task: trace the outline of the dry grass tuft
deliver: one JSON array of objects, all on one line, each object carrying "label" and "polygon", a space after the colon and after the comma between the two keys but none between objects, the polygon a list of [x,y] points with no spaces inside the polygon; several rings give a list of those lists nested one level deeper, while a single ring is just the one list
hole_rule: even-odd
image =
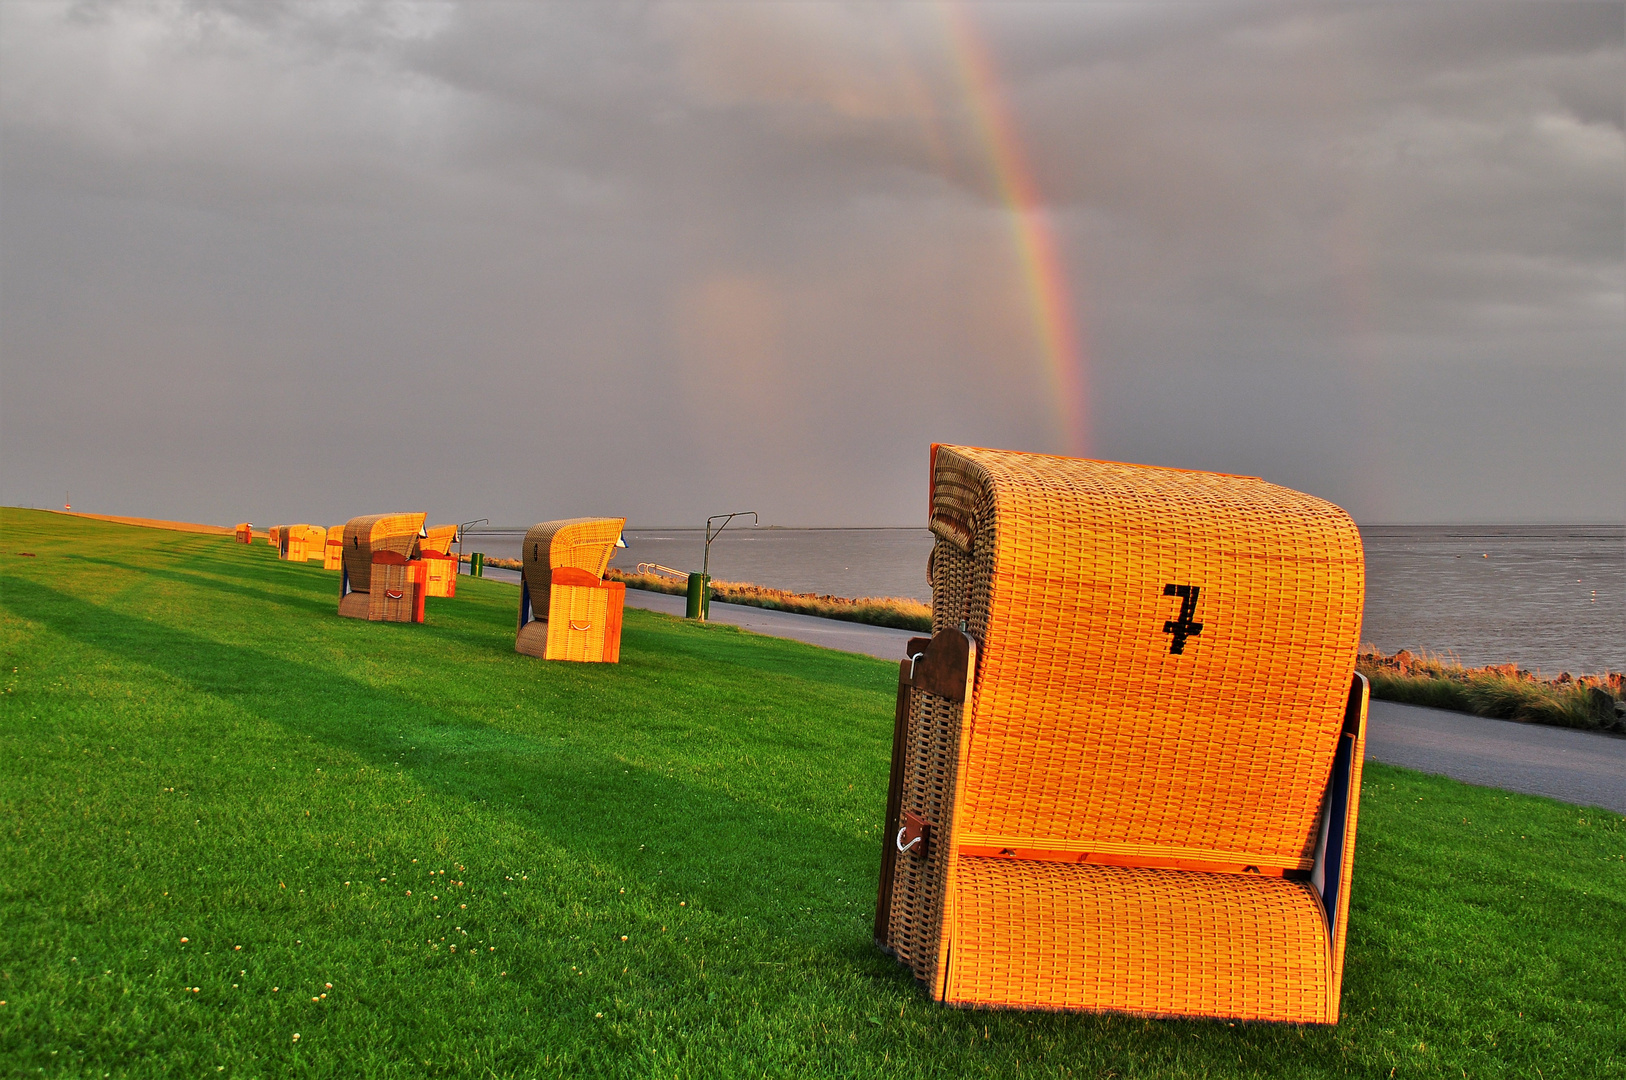
[{"label": "dry grass tuft", "polygon": [[1489,718],[1521,721],[1588,730],[1626,731],[1626,717],[1621,716],[1619,702],[1626,697],[1626,676],[1620,673],[1575,677],[1565,672],[1550,680],[1510,664],[1467,669],[1455,661],[1425,654],[1419,656],[1403,650],[1391,657],[1365,645],[1357,660],[1357,669],[1370,680],[1374,698],[1468,713]]}]

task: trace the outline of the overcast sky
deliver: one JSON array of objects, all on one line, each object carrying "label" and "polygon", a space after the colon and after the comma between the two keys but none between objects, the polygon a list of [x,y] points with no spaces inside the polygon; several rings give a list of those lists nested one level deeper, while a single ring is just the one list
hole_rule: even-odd
[{"label": "overcast sky", "polygon": [[[1622,521],[1626,509],[1626,4],[944,4],[46,3],[6,0],[0,22],[0,501],[189,520],[333,523],[367,511],[426,510],[432,520],[519,523],[591,513],[678,525],[737,508],[789,525],[923,525],[928,444],[948,441],[1257,475],[1340,502],[1360,521]],[[1076,324],[1081,439],[1068,433],[983,112],[1007,118],[1064,269],[1061,297]],[[967,41],[997,76],[992,98],[966,72]]]}]

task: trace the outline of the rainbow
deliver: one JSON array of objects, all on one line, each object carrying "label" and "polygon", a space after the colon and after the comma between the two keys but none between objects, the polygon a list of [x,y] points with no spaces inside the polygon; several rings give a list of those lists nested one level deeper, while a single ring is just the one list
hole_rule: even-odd
[{"label": "rainbow", "polygon": [[1085,457],[1090,449],[1087,388],[1088,355],[1074,311],[1067,273],[1046,205],[1028,164],[1013,116],[1006,104],[991,56],[976,34],[971,20],[953,0],[945,0],[941,7],[947,23],[954,56],[976,126],[986,146],[1001,195],[1012,219],[1015,246],[1030,301],[1037,336],[1057,410],[1057,422],[1068,453]]}]

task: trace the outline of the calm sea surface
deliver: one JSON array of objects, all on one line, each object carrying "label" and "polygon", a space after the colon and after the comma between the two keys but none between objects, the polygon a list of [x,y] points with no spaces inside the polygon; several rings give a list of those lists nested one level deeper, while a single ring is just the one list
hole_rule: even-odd
[{"label": "calm sea surface", "polygon": [[[1550,674],[1626,670],[1626,529],[1619,526],[1368,526],[1362,529],[1369,578],[1362,639],[1390,653],[1403,648],[1453,656],[1469,666],[1511,662]],[[930,601],[924,566],[933,540],[925,529],[789,529],[744,527],[725,531],[711,546],[710,570],[713,577],[796,591],[851,596],[904,596]],[[627,529],[628,549],[618,552],[611,565],[632,572],[639,562],[653,562],[682,571],[700,570],[703,544],[701,529]],[[470,530],[464,549],[517,559],[524,529]]]}]

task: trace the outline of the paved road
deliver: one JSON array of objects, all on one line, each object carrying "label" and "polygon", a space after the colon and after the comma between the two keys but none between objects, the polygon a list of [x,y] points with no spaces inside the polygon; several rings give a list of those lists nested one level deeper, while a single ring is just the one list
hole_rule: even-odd
[{"label": "paved road", "polygon": [[1568,802],[1601,807],[1626,815],[1626,738],[1538,725],[1486,719],[1457,713],[1373,700],[1370,706],[1366,758],[1477,784],[1550,797]]},{"label": "paved road", "polygon": [[[1626,813],[1626,738],[1483,718],[1375,700],[1371,703],[1366,758],[1464,781]],[[917,633],[742,606],[712,602],[711,621],[731,624],[765,634],[893,660],[902,658],[906,641]],[[682,616],[685,598],[628,589],[626,605]],[[487,569],[486,575],[518,582],[518,572]]]},{"label": "paved road", "polygon": [[[710,621],[739,626],[765,635],[792,639],[840,650],[865,654],[889,660],[901,660],[908,639],[922,635],[918,632],[891,629],[714,601],[710,606]],[[626,594],[626,606],[661,612],[681,617],[685,612],[686,597],[629,589]],[[487,567],[484,576],[519,584],[519,572]]]},{"label": "paved road", "polygon": [[[888,660],[902,660],[907,640],[924,635],[919,632],[893,629],[713,601],[710,605],[710,621],[734,625],[766,635],[792,639],[839,650],[866,654]],[[683,616],[686,602],[684,597],[628,589],[626,605]]]}]

